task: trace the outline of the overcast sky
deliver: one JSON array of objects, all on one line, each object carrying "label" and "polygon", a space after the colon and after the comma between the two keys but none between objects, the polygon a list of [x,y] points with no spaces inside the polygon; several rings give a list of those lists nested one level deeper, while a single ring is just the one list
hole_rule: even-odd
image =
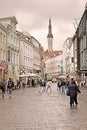
[{"label": "overcast sky", "polygon": [[73,23],[75,18],[77,22],[79,21],[84,11],[85,7],[86,0],[0,0],[0,17],[6,17],[15,16],[18,22],[17,28],[21,31],[27,31],[33,36],[44,46],[45,50],[48,48],[47,38],[48,30],[49,19],[51,16],[52,28],[52,32],[54,37],[53,40],[53,46],[54,50],[58,50],[62,49],[62,46],[64,42],[68,37],[72,37],[75,32],[75,29]]}]

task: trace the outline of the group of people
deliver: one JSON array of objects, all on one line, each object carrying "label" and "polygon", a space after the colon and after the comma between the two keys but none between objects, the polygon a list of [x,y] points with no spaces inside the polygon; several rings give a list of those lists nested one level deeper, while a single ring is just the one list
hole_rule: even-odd
[{"label": "group of people", "polygon": [[[70,106],[71,108],[74,107],[75,104],[77,107],[78,102],[77,101],[77,96],[78,92],[81,93],[80,89],[79,91],[79,86],[76,81],[72,78],[70,80],[62,79],[58,79],[57,84],[57,91],[61,91],[63,95],[64,94],[65,94],[69,96],[70,96]],[[39,92],[44,92],[44,91],[48,92],[48,90],[51,94],[52,91],[52,87],[51,89],[52,85],[52,81],[51,80],[45,81],[44,79],[40,79],[40,88]]]},{"label": "group of people", "polygon": [[[64,94],[65,94],[69,96],[70,96],[70,107],[72,108],[74,105],[75,103],[77,107],[78,102],[77,101],[77,96],[78,92],[81,93],[81,90],[80,92],[79,87],[75,80],[72,78],[72,79],[68,81],[64,79],[61,80],[60,78],[57,82],[57,90],[61,91],[63,95]],[[7,86],[7,90],[9,94],[10,99],[11,97],[12,91],[14,87],[14,83],[12,79],[10,77],[7,83],[3,77],[2,83],[1,81],[0,83],[0,87],[2,91],[2,98],[4,98],[6,90],[6,86]],[[46,81],[45,79],[40,79],[39,84],[40,88],[39,92],[44,92],[44,91],[48,92],[48,90],[51,94],[52,90],[51,88],[52,86],[52,81],[50,80]],[[30,82],[28,78],[27,83],[29,86],[30,84]],[[17,81],[17,86],[21,84],[19,83],[21,82]],[[34,85],[34,81],[32,79],[32,85]]]},{"label": "group of people", "polygon": [[67,85],[68,85],[67,81],[64,79],[58,79],[57,84],[57,92],[58,90],[62,92],[62,94],[66,94]]},{"label": "group of people", "polygon": [[51,80],[46,81],[45,79],[40,79],[39,83],[40,87],[39,93],[40,92],[44,92],[44,91],[48,92],[48,90],[51,94],[52,90],[51,88],[52,84],[51,86],[52,82]]},{"label": "group of people", "polygon": [[7,86],[7,90],[9,94],[10,99],[11,98],[12,90],[14,86],[14,83],[12,79],[10,77],[7,83],[4,78],[3,78],[1,82],[0,83],[0,87],[2,91],[2,98],[4,98],[6,90],[6,84]]},{"label": "group of people", "polygon": [[16,90],[17,89],[23,88],[24,89],[27,85],[28,89],[31,85],[33,87],[37,84],[35,80],[36,79],[31,78],[33,79],[28,78],[27,80],[25,79],[23,79],[17,80]]},{"label": "group of people", "polygon": [[12,90],[14,90],[23,88],[24,90],[25,86],[30,87],[31,86],[35,86],[36,83],[34,79],[32,78],[30,81],[29,77],[26,82],[25,79],[18,80],[18,78],[15,84],[14,82],[10,77],[7,82],[3,77],[2,80],[0,83],[0,87],[2,94],[2,96],[3,100],[6,92],[6,89],[9,94],[10,99],[11,98],[12,92]]},{"label": "group of people", "polygon": [[63,79],[62,80],[60,79],[58,80],[57,85],[57,90],[60,89],[58,90],[62,92],[63,95],[63,93],[69,96],[70,96],[70,107],[72,108],[74,105],[75,103],[77,107],[78,102],[77,101],[77,96],[78,92],[81,93],[81,91],[79,89],[79,84],[73,79],[75,78],[71,78],[71,80],[67,80]]}]

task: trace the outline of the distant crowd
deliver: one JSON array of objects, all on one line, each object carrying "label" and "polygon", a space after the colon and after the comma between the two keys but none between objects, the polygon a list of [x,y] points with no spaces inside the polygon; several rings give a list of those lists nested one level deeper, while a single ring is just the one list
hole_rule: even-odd
[{"label": "distant crowd", "polygon": [[27,83],[25,79],[21,79],[16,81],[16,83],[14,83],[14,82],[10,77],[8,81],[7,81],[3,78],[1,82],[0,83],[0,88],[2,92],[2,97],[4,100],[5,92],[8,91],[9,95],[10,99],[11,98],[12,92],[13,90],[22,89],[20,88],[24,89],[27,85],[27,87],[31,87],[32,86],[33,87],[37,85],[38,83],[39,85],[39,80],[33,79],[34,78],[30,79],[28,77],[27,81]]},{"label": "distant crowd", "polygon": [[54,81],[54,79],[49,80],[42,78],[44,79],[41,79],[27,78],[27,81],[24,79],[17,80],[16,84],[15,85],[13,81],[10,77],[7,83],[4,78],[3,78],[1,82],[0,83],[0,87],[2,94],[2,95],[3,100],[5,95],[6,90],[8,91],[10,99],[12,95],[12,91],[17,89],[21,89],[21,88],[23,89],[27,87],[28,87],[28,88],[32,86],[32,87],[39,86],[39,93],[45,92],[48,93],[52,93],[52,89],[53,83],[56,83],[57,88],[56,89],[63,94],[65,94],[69,96],[70,96],[70,106],[72,109],[72,107],[75,103],[77,107],[78,102],[77,101],[77,92],[81,93],[82,92],[78,89],[81,87],[86,87],[86,83],[82,81],[78,80],[74,80],[73,78],[69,79],[70,78],[62,79],[64,78],[60,79],[58,78],[57,80],[56,77]]}]

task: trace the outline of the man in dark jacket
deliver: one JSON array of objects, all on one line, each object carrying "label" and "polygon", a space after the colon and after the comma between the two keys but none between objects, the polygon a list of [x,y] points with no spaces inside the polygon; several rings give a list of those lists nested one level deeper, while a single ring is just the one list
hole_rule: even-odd
[{"label": "man in dark jacket", "polygon": [[78,102],[77,101],[77,92],[81,93],[73,78],[72,77],[70,84],[69,82],[68,90],[69,88],[70,98],[70,105],[71,109],[73,104],[74,106],[74,101],[77,107]]},{"label": "man in dark jacket", "polygon": [[12,79],[10,78],[9,77],[7,88],[8,89],[10,98],[11,98],[12,90],[14,86],[14,83]]}]

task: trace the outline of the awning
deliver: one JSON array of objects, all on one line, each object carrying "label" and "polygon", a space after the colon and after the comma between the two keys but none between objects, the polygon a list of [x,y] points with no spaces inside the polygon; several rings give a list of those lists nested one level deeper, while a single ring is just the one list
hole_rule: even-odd
[{"label": "awning", "polygon": [[60,78],[66,78],[66,75],[62,75],[60,76],[58,77]]},{"label": "awning", "polygon": [[32,73],[29,73],[25,74],[19,75],[19,77],[38,77],[39,75]]}]

